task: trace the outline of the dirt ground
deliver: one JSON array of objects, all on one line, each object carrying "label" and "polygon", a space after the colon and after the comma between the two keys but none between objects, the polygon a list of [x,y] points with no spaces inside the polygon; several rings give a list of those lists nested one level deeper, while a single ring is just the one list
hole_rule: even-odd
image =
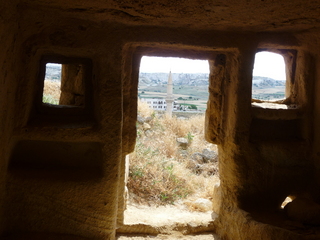
[{"label": "dirt ground", "polygon": [[[192,212],[188,210],[186,206],[182,204],[161,206],[156,207],[152,206],[140,205],[131,203],[127,205],[127,210],[125,210],[125,216],[124,221],[125,225],[138,224],[145,224],[156,227],[167,227],[174,226],[176,224],[187,224],[196,227],[202,225],[208,225],[212,221],[211,212]],[[172,231],[167,234],[160,234],[156,236],[146,235],[135,236],[133,235],[118,235],[117,240],[134,240],[157,239],[161,240],[166,239],[170,240],[174,239],[189,240],[220,240],[215,234],[209,233],[200,234],[194,235],[184,235],[179,232]]]},{"label": "dirt ground", "polygon": [[193,212],[189,211],[185,205],[181,204],[160,206],[157,207],[153,206],[140,205],[132,203],[129,203],[125,212],[124,223],[127,225],[141,223],[157,227],[167,225],[172,225],[176,223],[186,223],[194,225],[205,225],[212,221],[211,212]]}]

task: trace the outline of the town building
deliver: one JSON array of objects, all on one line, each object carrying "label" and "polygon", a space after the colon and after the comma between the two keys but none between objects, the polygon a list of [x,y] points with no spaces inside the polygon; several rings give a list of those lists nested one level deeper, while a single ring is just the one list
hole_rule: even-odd
[{"label": "town building", "polygon": [[[179,104],[178,101],[174,101],[173,88],[173,84],[171,71],[170,71],[168,76],[167,93],[166,97],[164,98],[140,98],[141,101],[147,103],[151,109],[159,111],[166,111],[166,113],[170,116],[172,116],[172,112],[175,111],[186,111],[189,109],[187,105],[183,104]],[[170,103],[169,107],[166,105]]]},{"label": "town building", "polygon": [[[167,103],[165,98],[141,98],[139,99],[143,102],[146,102],[152,110],[153,109],[159,111],[166,111],[167,109]],[[181,110],[181,106],[180,105],[177,101],[175,101],[171,102],[171,103],[173,111],[177,111]]]}]

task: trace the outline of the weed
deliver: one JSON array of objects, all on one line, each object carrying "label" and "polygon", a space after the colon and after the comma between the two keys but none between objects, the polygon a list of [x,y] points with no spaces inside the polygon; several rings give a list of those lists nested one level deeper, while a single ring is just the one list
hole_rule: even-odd
[{"label": "weed", "polygon": [[192,132],[188,132],[186,136],[186,137],[190,143],[191,141],[192,143],[192,141],[194,137],[195,136],[190,133]]},{"label": "weed", "polygon": [[165,194],[167,193],[160,193],[160,199],[163,203],[164,202],[168,199],[168,196]]},{"label": "weed", "polygon": [[131,168],[131,169],[129,173],[129,176],[134,178],[138,177],[142,177],[144,176],[144,172],[142,168],[138,167],[135,167]]}]

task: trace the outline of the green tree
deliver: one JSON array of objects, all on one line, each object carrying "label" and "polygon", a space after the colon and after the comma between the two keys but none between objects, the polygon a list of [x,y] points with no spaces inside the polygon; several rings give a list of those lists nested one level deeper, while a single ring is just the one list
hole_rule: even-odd
[{"label": "green tree", "polygon": [[190,106],[190,109],[194,109],[197,110],[197,106],[193,104],[190,104],[189,108]]}]

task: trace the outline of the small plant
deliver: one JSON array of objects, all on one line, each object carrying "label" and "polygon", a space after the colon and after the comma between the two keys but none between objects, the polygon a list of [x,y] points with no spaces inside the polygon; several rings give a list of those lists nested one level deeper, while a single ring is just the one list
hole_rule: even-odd
[{"label": "small plant", "polygon": [[47,103],[55,105],[59,105],[59,100],[55,99],[52,95],[43,95],[42,103],[43,101],[43,103]]},{"label": "small plant", "polygon": [[188,132],[186,136],[186,137],[188,140],[188,142],[192,142],[192,141],[194,137],[194,134],[193,136],[191,132]]},{"label": "small plant", "polygon": [[134,167],[130,170],[129,175],[129,176],[134,178],[138,177],[142,177],[144,176],[144,172],[142,168],[136,167]]},{"label": "small plant", "polygon": [[138,138],[142,137],[142,132],[139,128],[137,131],[137,136]]},{"label": "small plant", "polygon": [[167,193],[160,193],[160,199],[163,203],[164,202],[168,199],[168,196],[165,194]]},{"label": "small plant", "polygon": [[169,171],[170,175],[172,174],[173,169],[174,165],[171,163],[170,165],[165,167],[165,169]]}]

